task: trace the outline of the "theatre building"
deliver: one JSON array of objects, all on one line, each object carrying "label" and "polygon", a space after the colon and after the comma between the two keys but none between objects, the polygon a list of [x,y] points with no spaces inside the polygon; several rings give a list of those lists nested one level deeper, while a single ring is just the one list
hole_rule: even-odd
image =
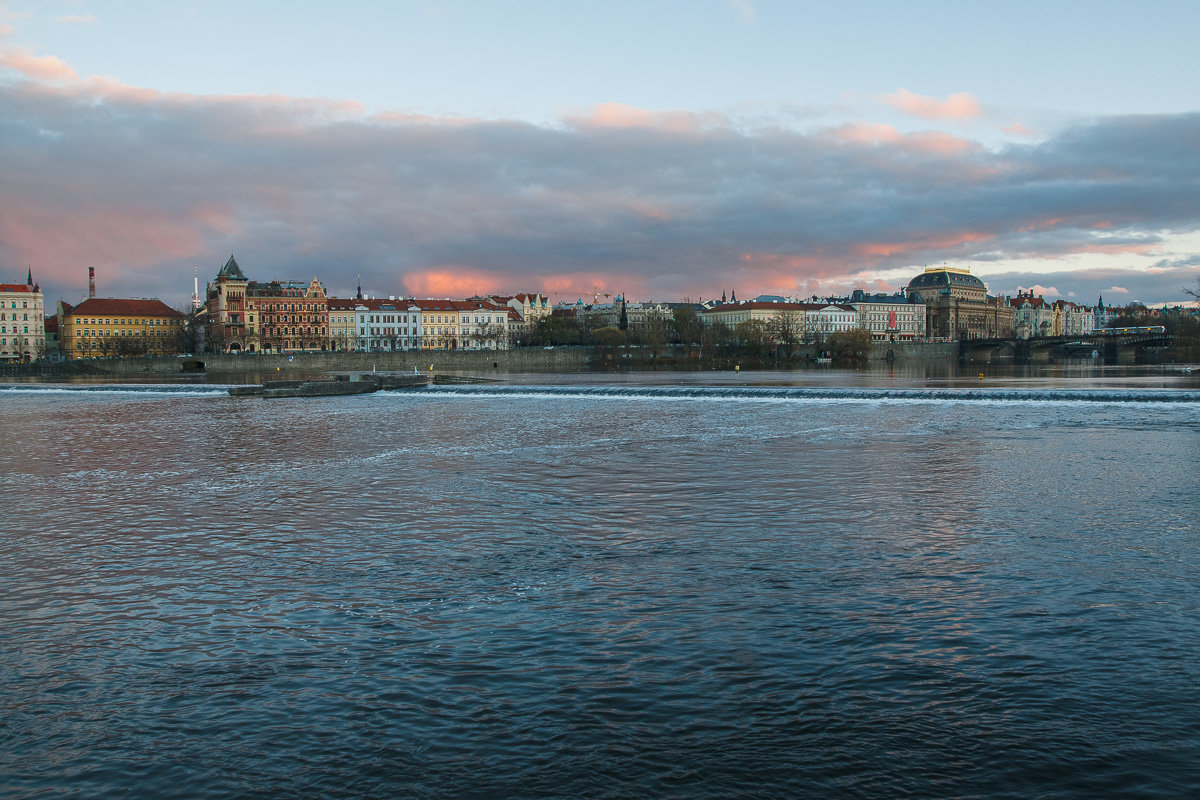
[{"label": "theatre building", "polygon": [[926,336],[954,340],[988,338],[1011,338],[1013,334],[1013,309],[1006,298],[989,296],[985,283],[965,268],[931,267],[911,280],[904,292],[910,302],[924,304],[926,312]]}]

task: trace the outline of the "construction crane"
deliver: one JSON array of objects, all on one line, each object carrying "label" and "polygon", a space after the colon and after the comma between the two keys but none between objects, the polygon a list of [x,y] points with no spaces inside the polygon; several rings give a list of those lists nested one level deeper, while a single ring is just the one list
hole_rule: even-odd
[{"label": "construction crane", "polygon": [[605,292],[601,292],[598,284],[594,284],[593,291],[593,304],[598,304],[600,296],[611,298],[613,294]]}]

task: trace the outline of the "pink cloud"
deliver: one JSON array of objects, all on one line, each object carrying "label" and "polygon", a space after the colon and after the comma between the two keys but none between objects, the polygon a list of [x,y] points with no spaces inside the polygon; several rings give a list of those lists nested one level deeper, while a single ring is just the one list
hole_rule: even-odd
[{"label": "pink cloud", "polygon": [[401,281],[406,292],[416,297],[455,298],[497,292],[501,287],[501,282],[495,274],[463,266],[446,265],[442,267],[406,273]]},{"label": "pink cloud", "polygon": [[1036,296],[1061,296],[1060,292],[1057,288],[1052,286],[1048,287],[1037,284],[1027,287],[1018,286],[1018,291],[1030,292]]},{"label": "pink cloud", "polygon": [[1153,255],[1161,253],[1163,248],[1161,243],[1138,243],[1101,243],[1083,244],[1072,248],[1072,254],[1083,253],[1108,254],[1123,255],[1127,254],[1144,255]]},{"label": "pink cloud", "polygon": [[897,142],[902,136],[892,125],[884,124],[853,123],[840,126],[830,131],[833,138],[852,143],[864,145]]},{"label": "pink cloud", "polygon": [[907,114],[927,119],[962,119],[979,117],[983,113],[979,102],[968,93],[964,92],[949,95],[946,99],[940,101],[934,98],[916,94],[904,89],[885,96],[884,100],[893,107]]},{"label": "pink cloud", "polygon": [[81,287],[86,284],[86,267],[92,264],[111,278],[133,271],[154,268],[164,261],[193,259],[206,255],[205,240],[212,229],[230,228],[231,212],[210,207],[203,209],[197,217],[180,216],[168,210],[160,211],[134,207],[94,207],[71,212],[70,225],[64,225],[61,212],[39,206],[14,204],[7,214],[0,216],[0,237],[19,263],[29,263],[43,284],[49,279],[66,286]]},{"label": "pink cloud", "polygon": [[912,133],[904,137],[903,142],[906,147],[912,150],[946,155],[957,154],[976,149],[977,145],[971,141],[942,132],[934,131]]},{"label": "pink cloud", "polygon": [[26,47],[10,47],[0,51],[0,67],[14,70],[31,79],[58,82],[78,80],[78,75],[67,63],[54,56],[33,56]]},{"label": "pink cloud", "polygon": [[1029,137],[1034,137],[1036,134],[1024,125],[1020,123],[1014,123],[1010,125],[1003,127],[1002,130],[1005,133],[1016,136]]},{"label": "pink cloud", "polygon": [[577,127],[618,128],[648,128],[683,134],[688,134],[723,125],[725,120],[719,115],[711,112],[699,113],[679,110],[671,111],[651,111],[619,103],[603,103],[594,107],[587,116],[568,116],[565,121]]},{"label": "pink cloud", "polygon": [[864,242],[853,246],[852,250],[856,255],[866,257],[889,257],[905,254],[912,254],[953,248],[963,244],[987,241],[995,237],[991,234],[968,232],[963,232],[944,236],[935,236],[899,242]]},{"label": "pink cloud", "polygon": [[1019,228],[1018,231],[1024,233],[1040,230],[1056,228],[1064,222],[1066,218],[1060,217],[1053,217],[1035,221]]},{"label": "pink cloud", "polygon": [[828,130],[827,135],[836,140],[852,144],[868,146],[892,145],[915,152],[924,152],[947,155],[952,155],[979,149],[977,143],[939,131],[921,131],[902,135],[895,127],[888,124],[876,123],[851,123]]},{"label": "pink cloud", "polygon": [[567,273],[537,273],[508,270],[485,270],[468,266],[444,265],[434,268],[408,272],[401,281],[405,292],[415,297],[458,298],[482,294],[509,294],[520,291],[539,291],[557,301],[583,299],[589,302],[595,293],[602,302],[622,293],[632,296],[643,296],[648,289],[645,276],[640,275],[591,272]]}]

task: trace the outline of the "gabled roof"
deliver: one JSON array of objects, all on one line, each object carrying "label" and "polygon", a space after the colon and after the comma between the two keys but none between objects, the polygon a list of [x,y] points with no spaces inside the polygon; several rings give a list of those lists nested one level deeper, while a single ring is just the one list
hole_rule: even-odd
[{"label": "gabled roof", "polygon": [[73,316],[140,316],[182,318],[184,315],[168,306],[160,300],[146,299],[89,298],[78,305],[69,313]]},{"label": "gabled roof", "polygon": [[233,255],[231,254],[230,258],[218,273],[218,278],[223,277],[230,280],[248,280],[240,268]]},{"label": "gabled roof", "polygon": [[31,293],[35,291],[35,287],[31,284],[0,284],[0,292],[12,292]]}]

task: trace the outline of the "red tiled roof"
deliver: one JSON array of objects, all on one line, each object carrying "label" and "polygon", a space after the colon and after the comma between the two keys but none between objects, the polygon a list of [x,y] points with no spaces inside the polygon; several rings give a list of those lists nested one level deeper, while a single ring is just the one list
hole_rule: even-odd
[{"label": "red tiled roof", "polygon": [[183,314],[171,308],[159,300],[102,298],[89,298],[68,312],[74,316],[141,316],[183,318]]},{"label": "red tiled roof", "polygon": [[5,292],[15,292],[28,293],[33,292],[34,288],[33,286],[26,284],[0,284],[0,291]]},{"label": "red tiled roof", "polygon": [[421,300],[413,300],[409,302],[424,311],[455,311],[455,301],[443,299],[444,300],[426,299]]}]

